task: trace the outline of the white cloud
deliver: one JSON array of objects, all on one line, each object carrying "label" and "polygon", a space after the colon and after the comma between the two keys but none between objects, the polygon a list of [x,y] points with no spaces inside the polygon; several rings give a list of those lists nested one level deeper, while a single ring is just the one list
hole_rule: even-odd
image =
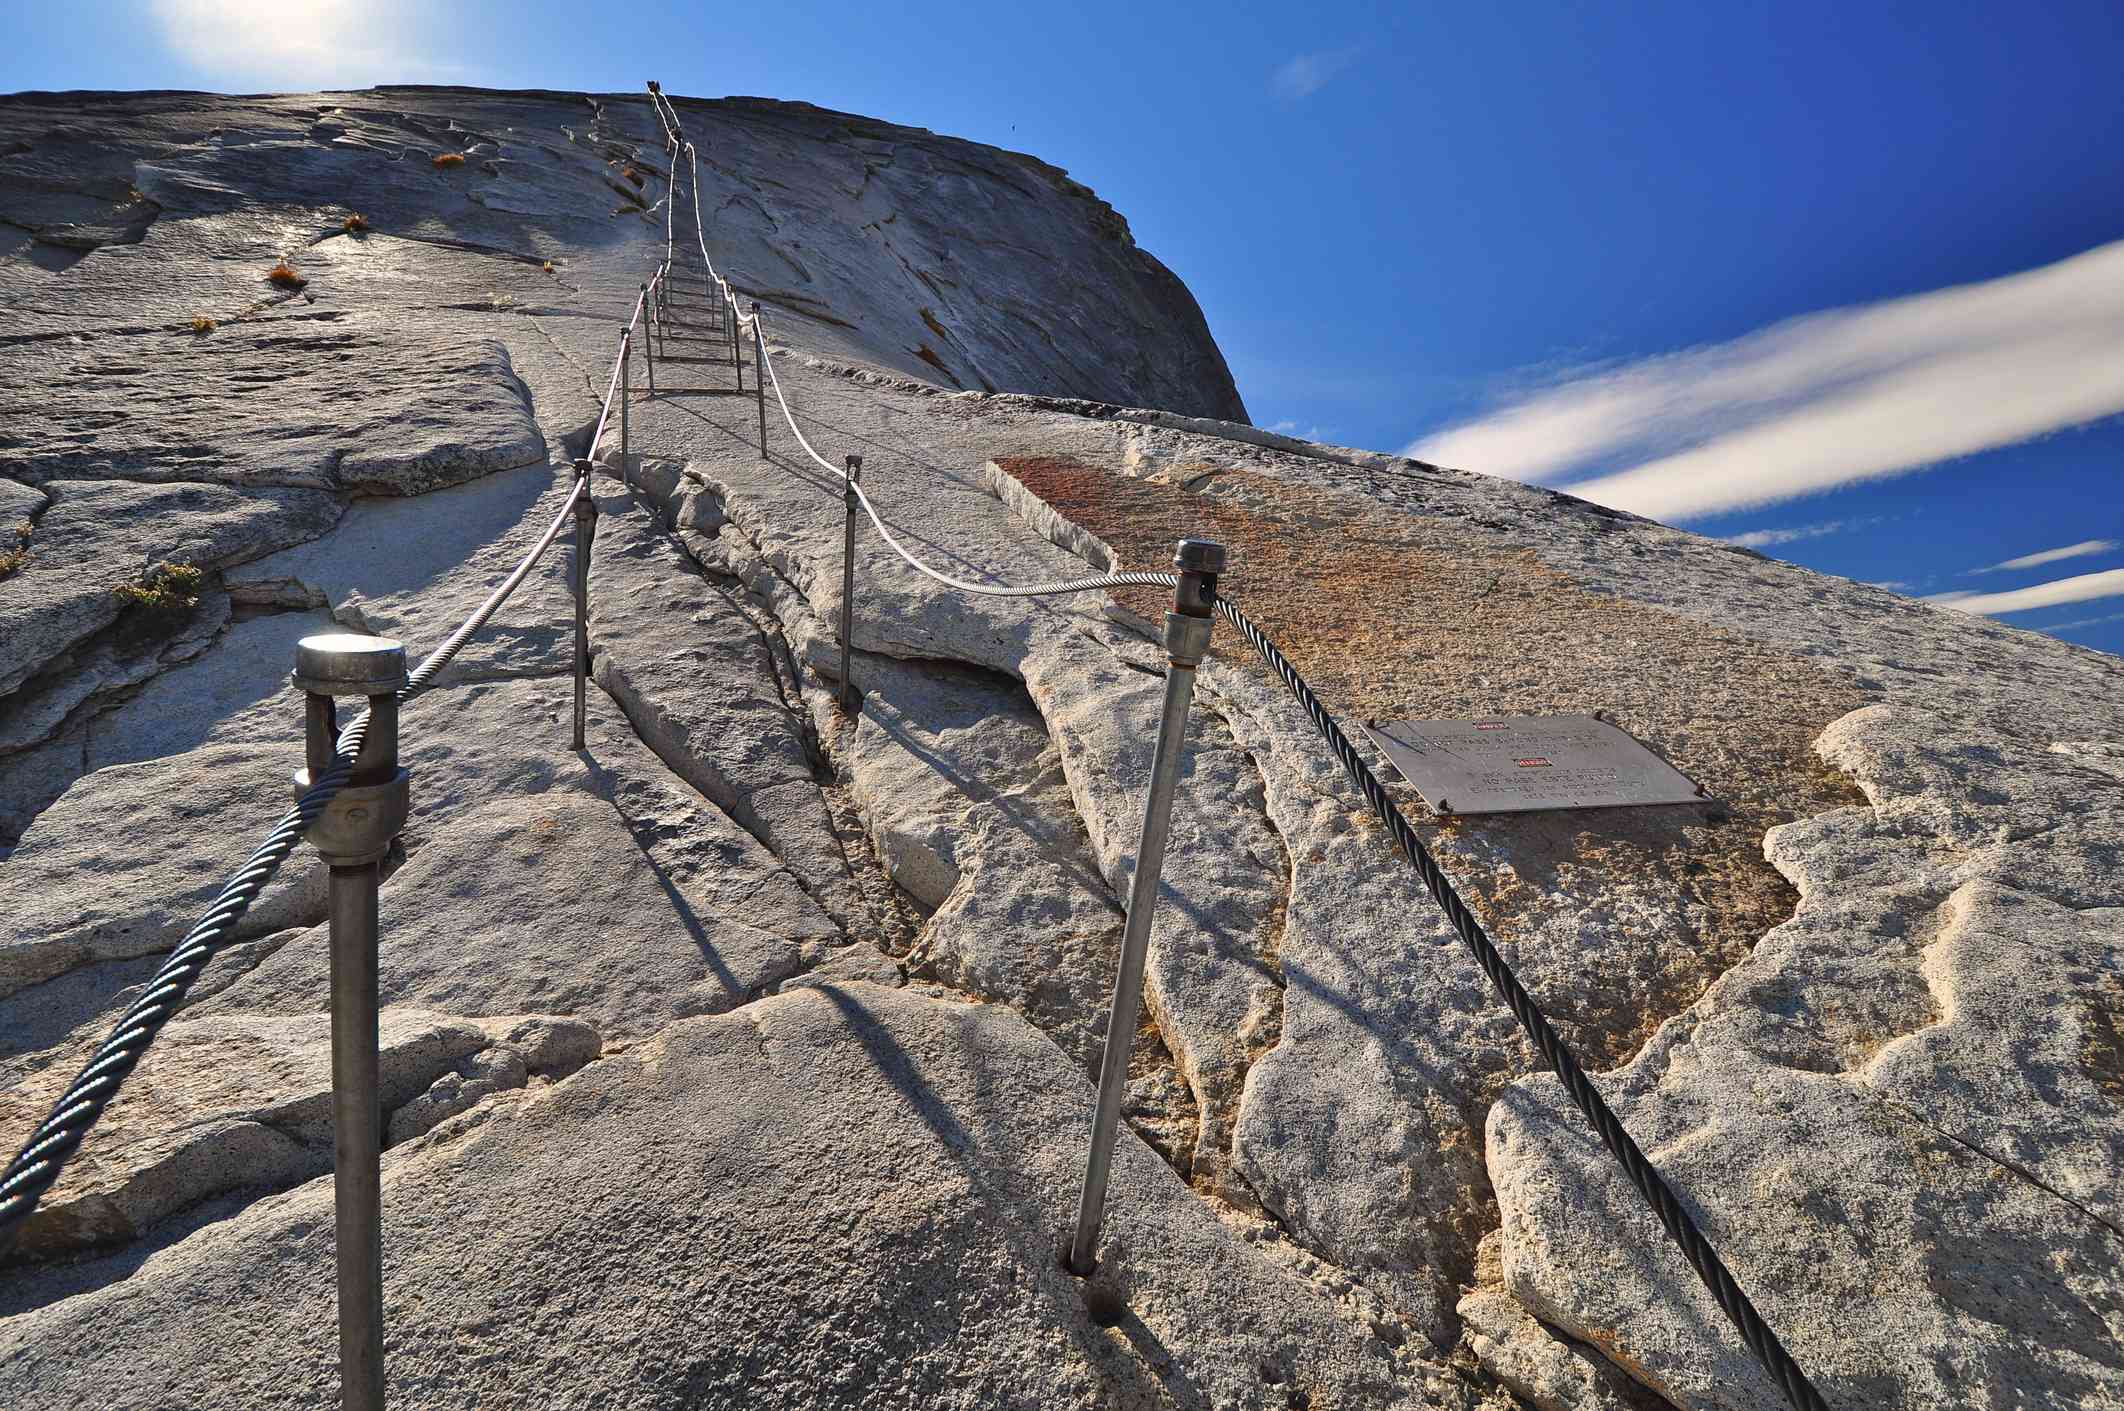
[{"label": "white cloud", "polygon": [[1318,443],[1329,442],[1334,434],[1334,429],[1321,426],[1317,424],[1302,429],[1300,423],[1293,419],[1286,419],[1277,422],[1266,428],[1273,432],[1302,440]]},{"label": "white cloud", "polygon": [[2124,568],[2083,574],[2015,590],[1984,594],[1961,591],[1931,595],[1925,600],[1962,611],[1990,615],[2020,612],[2064,604],[2124,596]]},{"label": "white cloud", "polygon": [[365,86],[380,83],[462,79],[464,65],[428,56],[452,51],[450,6],[414,4],[412,0],[149,0],[148,8],[170,49],[181,59],[217,79],[273,89],[304,89]]},{"label": "white cloud", "polygon": [[1883,515],[1858,518],[1843,519],[1792,528],[1752,531],[1724,538],[1724,542],[1741,547],[1758,549],[1837,534],[1883,522]]},{"label": "white cloud", "polygon": [[1311,96],[1355,62],[1359,52],[1355,47],[1297,55],[1274,71],[1270,81],[1271,90],[1279,97],[1288,101],[1297,101]]},{"label": "white cloud", "polygon": [[2113,613],[2053,624],[2040,630],[2052,634],[2116,622],[2124,622],[2124,613]]},{"label": "white cloud", "polygon": [[1517,399],[1475,421],[1425,438],[1405,450],[1414,458],[1542,483],[1559,483],[1612,464],[1623,468],[1568,484],[1573,495],[1648,516],[1684,519],[1774,503],[2014,443],[2124,411],[2124,240],[2045,267],[1995,280],[1793,319],[1739,339],[1586,373]]},{"label": "white cloud", "polygon": [[2116,540],[2089,540],[2009,559],[1993,565],[1967,571],[1973,575],[2025,569],[2073,558],[2109,552],[2119,548]]}]

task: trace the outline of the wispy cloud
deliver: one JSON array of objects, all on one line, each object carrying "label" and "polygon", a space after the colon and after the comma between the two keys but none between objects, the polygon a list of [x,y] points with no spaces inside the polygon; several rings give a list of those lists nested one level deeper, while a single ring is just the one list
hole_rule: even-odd
[{"label": "wispy cloud", "polygon": [[1316,424],[1301,428],[1301,424],[1293,419],[1285,419],[1272,424],[1267,429],[1274,432],[1299,439],[1318,443],[1330,441],[1335,433],[1334,429]]},{"label": "wispy cloud", "polygon": [[1757,549],[1828,536],[1870,526],[1882,522],[1884,515],[1835,520],[1791,528],[1752,531],[1727,537],[1724,542],[1738,546]]},{"label": "wispy cloud", "polygon": [[460,79],[466,75],[463,64],[430,57],[450,51],[451,7],[418,5],[411,0],[149,0],[148,10],[174,55],[219,80],[279,89],[362,86],[376,83]]},{"label": "wispy cloud", "polygon": [[2113,613],[2049,625],[2041,630],[2053,635],[2058,633],[2117,622],[2124,622],[2124,613]]},{"label": "wispy cloud", "polygon": [[2113,569],[2069,577],[2014,590],[1984,594],[1962,591],[1929,595],[1926,600],[1962,611],[1987,615],[2013,613],[2066,604],[2124,596],[2124,569]]},{"label": "wispy cloud", "polygon": [[1405,452],[1420,459],[1542,483],[1568,483],[1573,495],[1653,517],[1690,518],[1774,503],[2014,443],[2124,411],[2124,240],[2052,265],[1995,280],[1793,319],[1734,341],[1584,373],[1507,403],[1477,420],[1423,439]]},{"label": "wispy cloud", "polygon": [[1311,96],[1352,65],[1358,57],[1358,49],[1351,47],[1298,55],[1277,68],[1270,79],[1270,88],[1275,95],[1287,101],[1297,101]]},{"label": "wispy cloud", "polygon": [[2073,558],[2111,552],[2119,547],[2117,541],[2104,539],[2085,541],[2009,559],[1986,567],[1968,570],[1968,574],[1975,575],[2032,568]]}]

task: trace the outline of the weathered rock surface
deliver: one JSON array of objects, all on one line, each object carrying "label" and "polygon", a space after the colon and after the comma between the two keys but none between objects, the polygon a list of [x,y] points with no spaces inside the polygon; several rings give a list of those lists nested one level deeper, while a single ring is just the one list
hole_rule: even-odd
[{"label": "weathered rock surface", "polygon": [[1096,1076],[1122,916],[1075,817],[1057,752],[1023,687],[983,672],[906,664],[866,655],[859,670],[866,689],[865,709],[848,750],[851,786],[888,875],[931,913],[908,959],[961,991],[1008,1004],[1031,1020]]},{"label": "weathered rock surface", "polygon": [[[1771,835],[1768,854],[1802,891],[1799,912],[1614,1078],[1610,1099],[1751,1276],[1742,1282],[1828,1396],[1837,1404],[2101,1404],[2124,1397],[2123,1124],[2114,1036],[2124,955],[2124,908],[2097,904],[2112,870],[2123,798],[2116,781],[2014,721],[1878,706],[1839,721],[1821,747],[1864,785],[1874,805],[1792,824]],[[1649,1237],[1650,1218],[1563,1105],[1552,1081],[1528,1079],[1490,1114],[1490,1163],[1504,1217],[1503,1267],[1514,1294],[1549,1321],[1603,1349],[1679,1405],[1771,1408],[1782,1398],[1719,1326],[1718,1310],[1671,1251]]]},{"label": "weathered rock surface", "polygon": [[279,489],[247,493],[195,482],[152,486],[60,480],[44,486],[53,503],[37,522],[24,566],[0,583],[0,691],[13,692],[36,673],[66,669],[62,656],[118,620],[126,605],[112,590],[136,582],[157,564],[179,564],[209,570],[244,561],[325,532],[338,518],[339,505],[328,496],[314,491]]},{"label": "weathered rock surface", "polygon": [[[1050,1246],[1070,1206],[1160,697],[1156,591],[1041,601],[969,598],[917,575],[858,526],[853,717],[836,708],[844,515],[838,479],[726,389],[728,368],[669,363],[631,409],[631,460],[602,443],[589,749],[568,752],[570,532],[405,725],[416,813],[384,892],[384,983],[394,1021],[464,1026],[464,1052],[414,1065],[389,1154],[393,1404],[1071,1404],[1769,1407],[1768,1385],[1568,1107],[1282,688],[1225,635],[1201,674],[1137,1040],[1107,1269],[1121,1322],[1094,1332]],[[821,455],[854,453],[894,534],[953,574],[1011,583],[1162,563],[1184,533],[1233,545],[1226,584],[1345,718],[1607,711],[1709,788],[1704,806],[1442,821],[1396,785],[1420,832],[1833,1405],[2121,1405],[2124,1025],[2124,669],[2114,659],[1801,571],[1543,490],[1218,422],[1238,404],[1186,297],[1052,168],[908,130],[750,100],[687,106],[717,258],[767,304],[776,373]],[[135,497],[193,488],[255,506],[257,477],[368,465],[377,499],[320,477],[314,527],[234,536],[187,630],[135,647],[104,621],[50,630],[0,709],[0,826],[23,843],[0,859],[0,1092],[61,1081],[286,799],[301,708],[284,680],[295,637],[329,620],[434,646],[546,530],[595,415],[624,313],[660,251],[665,178],[652,116],[637,100],[395,90],[317,98],[57,97],[0,101],[0,278],[28,387],[89,366],[48,403],[96,420],[98,389],[167,390],[176,366],[250,368],[353,394],[344,416],[211,383],[260,436],[287,432],[290,454],[200,452],[83,430],[0,445],[11,453],[221,466],[204,486],[0,477],[0,511],[32,518],[31,570],[72,486]],[[128,1247],[0,1283],[0,1402],[313,1402],[330,1383],[329,1193],[186,1180],[110,1229]],[[176,1025],[318,1026],[324,955],[300,857],[249,938],[219,957]],[[427,348],[478,410],[436,406],[420,435],[363,434],[336,466],[315,435],[412,402],[406,361]],[[247,1112],[301,1099],[231,1066],[197,1088],[196,1132],[263,1141]],[[89,1149],[118,1172],[156,1110],[130,1093]],[[259,1330],[243,1356],[180,1335],[203,1299]],[[297,355],[395,341],[363,406],[358,355],[326,369]],[[151,1139],[118,1185],[143,1200],[171,1165]],[[82,564],[143,566],[152,546],[90,539]],[[269,295],[257,271],[287,253],[311,283]],[[942,390],[985,383],[1178,409]],[[183,345],[142,372],[113,356]]]},{"label": "weathered rock surface", "polygon": [[[1469,1406],[1473,1398],[1443,1369],[1416,1356],[1385,1310],[1325,1270],[1233,1236],[1149,1150],[1124,1135],[1101,1282],[1125,1298],[1128,1312],[1109,1330],[1090,1321],[1079,1282],[1056,1267],[1053,1238],[1067,1215],[1090,1093],[1045,1039],[1000,1006],[960,1006],[860,984],[772,997],[731,1015],[686,1021],[553,1087],[480,1109],[385,1157],[386,1294],[396,1403],[558,1407],[722,1403],[785,1406]],[[0,1356],[22,1411],[104,1398],[298,1407],[327,1395],[333,1373],[328,1183],[314,1182],[155,1253],[125,1282],[38,1308],[0,1324]],[[184,1313],[207,1305],[248,1337],[169,1337]]]},{"label": "weathered rock surface", "polygon": [[592,559],[593,602],[591,638],[597,680],[623,706],[635,730],[669,767],[739,822],[786,863],[831,915],[846,923],[859,906],[816,779],[799,716],[786,699],[770,646],[721,589],[702,578],[650,511],[629,495],[603,495]]},{"label": "weathered rock surface", "polygon": [[29,482],[98,478],[302,487],[362,493],[415,494],[497,469],[543,459],[545,447],[502,344],[437,332],[428,338],[409,338],[399,321],[364,316],[315,315],[234,323],[204,335],[185,330],[98,331],[61,339],[0,344],[0,378],[14,386],[38,385],[52,390],[12,414],[0,471]]},{"label": "weathered rock surface", "polygon": [[[71,1162],[21,1233],[12,1254],[35,1258],[132,1238],[164,1215],[240,1186],[285,1187],[331,1169],[331,1071],[329,1025],[314,1017],[204,1016],[176,1021],[163,1033],[128,1082],[127,1100],[98,1125],[98,1143]],[[379,1098],[388,1113],[424,1091],[440,1071],[487,1046],[486,1036],[475,1024],[400,1008],[385,1014],[379,1029]],[[9,1130],[33,1128],[73,1078],[72,1069],[48,1069],[18,1086],[0,1091],[0,1118]]]},{"label": "weathered rock surface", "polygon": [[682,119],[701,127],[701,215],[715,233],[717,261],[737,284],[801,319],[805,343],[951,386],[1133,401],[1241,421],[1246,413],[1191,295],[1162,264],[1135,245],[1124,218],[1061,170],[1034,158],[801,104],[735,99],[682,104]]},{"label": "weathered rock surface", "polygon": [[[669,775],[630,732],[613,704],[599,700],[581,760],[566,754],[549,788],[492,799],[485,779],[467,775],[472,795],[461,812],[425,813],[410,860],[385,886],[380,909],[380,995],[383,1002],[476,1017],[539,1012],[582,1017],[607,1037],[634,1038],[653,1033],[676,1018],[729,1009],[813,963],[841,933],[759,843]],[[278,952],[208,1004],[209,1011],[322,1012],[329,1004],[329,963],[323,927]],[[414,796],[429,792],[416,758]]]},{"label": "weathered rock surface", "polygon": [[[0,926],[0,994],[8,994],[84,965],[167,951],[175,946],[294,798],[293,771],[301,766],[299,750],[275,753],[244,745],[221,745],[99,772],[84,779],[37,819],[5,865],[10,903]],[[297,854],[230,933],[238,941],[322,918],[325,898],[324,871],[315,858]]]},{"label": "weathered rock surface", "polygon": [[[241,604],[327,608],[345,627],[389,636],[407,643],[409,665],[436,647],[479,605],[550,526],[566,496],[569,480],[545,461],[416,498],[373,498],[353,503],[335,533],[244,565],[226,575],[230,593]],[[549,554],[511,598],[507,615],[467,645],[439,680],[448,683],[566,672],[572,665],[572,604],[564,553]]]}]

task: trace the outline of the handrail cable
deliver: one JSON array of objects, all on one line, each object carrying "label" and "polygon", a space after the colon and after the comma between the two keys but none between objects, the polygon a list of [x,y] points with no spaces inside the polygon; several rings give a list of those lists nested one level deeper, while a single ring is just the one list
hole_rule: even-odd
[{"label": "handrail cable", "polygon": [[1293,694],[1352,782],[1384,824],[1438,906],[1562,1084],[1569,1097],[1658,1218],[1758,1360],[1775,1379],[1789,1403],[1802,1411],[1828,1411],[1827,1405],[1730,1273],[1693,1219],[1605,1101],[1576,1058],[1509,965],[1355,746],[1286,656],[1234,602],[1219,595],[1214,610],[1241,633]]},{"label": "handrail cable", "polygon": [[[366,738],[371,713],[365,706],[339,734],[333,763],[284,815],[171,953],[0,1176],[0,1249],[12,1240],[169,1019],[174,1015],[204,968],[316,820],[346,784]],[[588,485],[578,478],[550,527],[511,573],[461,625],[410,674],[395,698],[402,704],[421,694],[522,582],[568,521]]]},{"label": "handrail cable", "polygon": [[[1372,770],[1293,665],[1238,606],[1222,596],[1214,598],[1214,609],[1243,635],[1296,698],[1344,770],[1385,825],[1439,907],[1606,1148],[1653,1211],[1757,1359],[1774,1378],[1788,1402],[1800,1411],[1830,1411],[1825,1401],[1748,1298],[1688,1212],[1609,1107],[1576,1058],[1493,943]],[[924,564],[893,536],[859,481],[821,456],[798,426],[765,346],[764,327],[757,314],[744,321],[759,329],[762,367],[790,430],[811,460],[850,488],[885,541],[906,563],[949,588],[989,596],[1031,596],[1127,586],[1177,586],[1177,575],[1159,572],[1124,572],[1060,583],[1015,587],[972,584]],[[735,299],[708,255],[699,209],[697,154],[691,141],[685,143],[692,175],[696,230],[705,264],[735,314]]]}]

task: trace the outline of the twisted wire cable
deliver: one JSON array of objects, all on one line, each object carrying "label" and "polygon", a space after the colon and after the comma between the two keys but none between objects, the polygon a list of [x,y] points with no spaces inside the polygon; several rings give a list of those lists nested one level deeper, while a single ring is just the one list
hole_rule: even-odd
[{"label": "twisted wire cable", "polygon": [[629,354],[632,336],[643,315],[648,297],[646,286],[638,295],[623,338],[621,352],[615,362],[601,406],[600,414],[584,454],[591,459],[596,456],[610,419],[614,401],[619,389],[623,365]]},{"label": "twisted wire cable", "polygon": [[[1390,832],[1434,899],[1606,1148],[1651,1208],[1749,1347],[1796,1411],[1828,1411],[1827,1404],[1747,1297],[1696,1224],[1610,1108],[1356,749],[1288,659],[1234,603],[1219,597],[1215,610],[1241,632],[1297,699],[1351,779]],[[821,456],[799,429],[771,358],[759,358],[788,428],[811,460],[851,489],[882,538],[907,564],[950,589],[987,596],[1039,596],[1127,586],[1176,586],[1176,575],[1156,572],[1126,572],[1063,582],[1020,587],[974,584],[936,570],[907,550],[889,529],[861,485]],[[744,319],[708,254],[699,209],[697,152],[688,141],[697,236],[705,265],[735,317],[757,328],[764,348],[764,327],[758,315]]]},{"label": "twisted wire cable", "polygon": [[1237,628],[1296,698],[1366,801],[1388,829],[1438,905],[1607,1149],[1654,1212],[1753,1353],[1773,1377],[1788,1402],[1799,1411],[1828,1411],[1827,1404],[1752,1304],[1686,1210],[1620,1122],[1450,882],[1369,766],[1290,661],[1236,605],[1221,596],[1215,603],[1217,613]]},{"label": "twisted wire cable", "polygon": [[[338,735],[333,763],[280,819],[164,962],[0,1176],[0,1250],[11,1242],[141,1059],[239,921],[348,780],[367,737],[371,713],[365,706]],[[422,661],[395,696],[401,704],[421,694],[524,579],[563,528],[588,485],[579,477],[553,524],[508,577],[445,642]]]}]

